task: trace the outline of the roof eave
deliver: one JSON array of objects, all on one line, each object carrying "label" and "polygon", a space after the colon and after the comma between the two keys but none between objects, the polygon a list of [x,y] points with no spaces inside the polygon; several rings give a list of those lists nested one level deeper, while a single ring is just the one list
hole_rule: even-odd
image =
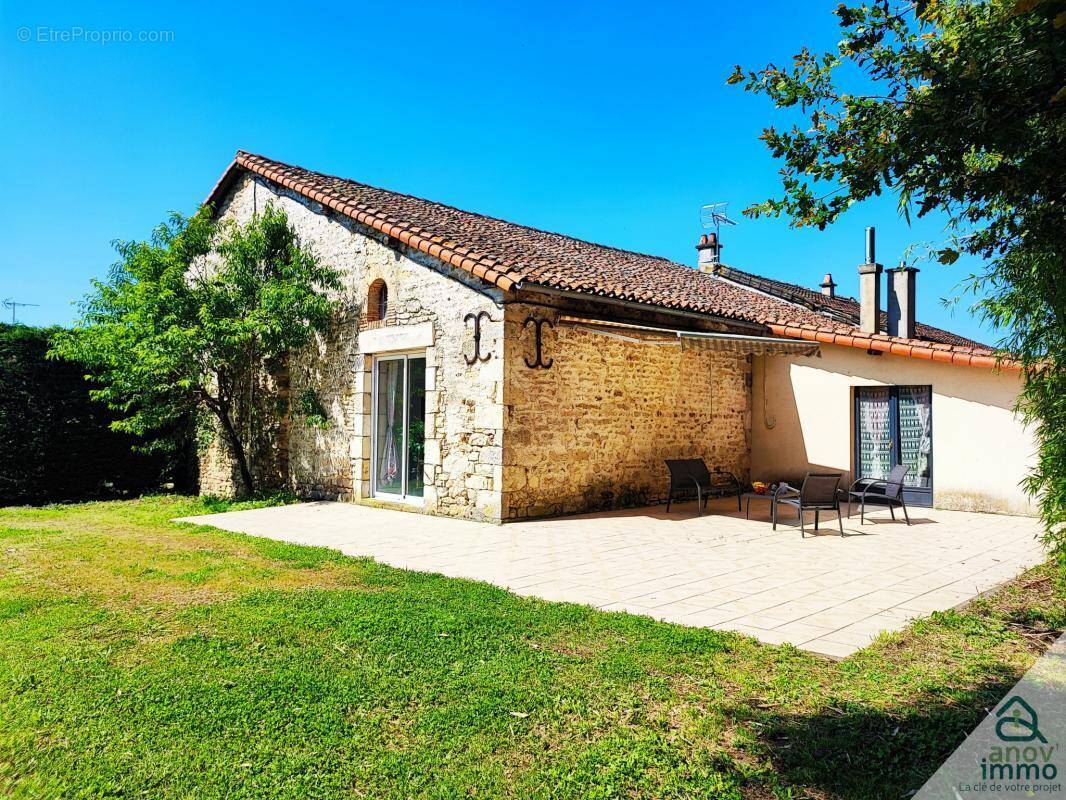
[{"label": "roof eave", "polygon": [[848,334],[779,323],[770,323],[768,327],[777,335],[820,343],[851,347],[871,351],[910,357],[961,366],[1012,371],[1021,371],[1021,364],[1015,360],[985,354],[964,352],[957,349],[943,349],[931,347],[926,343],[895,337],[873,337],[856,332]]},{"label": "roof eave", "polygon": [[652,304],[605,295],[566,290],[526,281],[520,281],[513,287],[517,291],[524,291],[590,302],[598,302],[630,309],[663,314],[685,319],[697,319],[702,321],[713,322],[765,334],[767,330],[767,325],[717,314],[674,308],[668,306]]},{"label": "roof eave", "polygon": [[505,291],[513,289],[516,283],[515,278],[487,263],[482,259],[476,259],[428,239],[376,215],[371,210],[333,196],[328,192],[318,189],[254,162],[242,151],[238,151],[238,155],[207,200],[217,210],[219,200],[241,169],[259,175],[353,220],[367,226],[454,267],[461,269]]},{"label": "roof eave", "polygon": [[202,205],[210,207],[213,213],[217,214],[220,201],[233,183],[241,169],[236,158],[229,165],[218,180]]},{"label": "roof eave", "polygon": [[430,240],[402,224],[388,221],[363,204],[353,203],[261,163],[245,151],[239,151],[204,202],[217,214],[222,201],[242,171],[262,176],[268,180],[449,265],[464,271],[506,292],[522,289],[590,301],[596,301],[684,318],[711,321],[765,334],[767,330],[775,334],[820,343],[835,344],[959,365],[1019,371],[1022,366],[1014,360],[952,348],[947,350],[929,347],[923,342],[888,337],[872,338],[855,332],[843,334],[805,326],[745,320],[723,315],[677,308],[600,294],[571,291],[525,281],[520,273],[512,271],[508,265],[488,257],[475,255],[461,247],[457,249]]}]

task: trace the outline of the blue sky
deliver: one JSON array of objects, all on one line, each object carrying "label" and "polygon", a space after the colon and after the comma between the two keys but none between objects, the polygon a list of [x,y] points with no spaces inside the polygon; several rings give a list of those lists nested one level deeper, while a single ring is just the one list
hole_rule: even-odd
[{"label": "blue sky", "polygon": [[[733,65],[786,60],[801,44],[830,48],[839,37],[831,11],[838,1],[649,4],[621,1],[609,3],[414,2],[322,4],[86,4],[5,2],[0,8],[0,142],[5,186],[0,201],[6,243],[0,258],[0,296],[40,305],[20,310],[20,320],[34,324],[69,323],[77,313],[72,304],[114,260],[111,239],[144,238],[169,210],[191,211],[203,200],[238,148],[546,229],[694,264],[701,204],[727,200],[732,214],[776,191],[777,167],[756,137],[774,115],[766,101],[724,84]],[[898,218],[891,197],[857,206],[827,232],[791,230],[784,221],[744,219],[723,233],[726,263],[812,287],[830,270],[845,294],[856,294],[856,266],[863,258],[863,227],[877,225],[880,262],[892,267],[909,244],[939,237],[941,222],[929,219],[910,227]],[[994,339],[967,311],[970,299],[950,311],[941,306],[967,269],[925,264],[918,283],[918,318],[983,340]],[[135,41],[98,41],[123,31]],[[160,30],[169,41],[137,42]]]}]

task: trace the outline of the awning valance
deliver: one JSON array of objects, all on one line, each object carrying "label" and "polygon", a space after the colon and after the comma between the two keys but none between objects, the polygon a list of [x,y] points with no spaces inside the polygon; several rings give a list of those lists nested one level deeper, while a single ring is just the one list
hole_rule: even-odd
[{"label": "awning valance", "polygon": [[647,345],[678,346],[684,349],[698,349],[741,354],[776,355],[814,355],[820,352],[818,343],[792,339],[720,333],[688,331],[567,316],[559,318],[559,324],[601,335]]}]

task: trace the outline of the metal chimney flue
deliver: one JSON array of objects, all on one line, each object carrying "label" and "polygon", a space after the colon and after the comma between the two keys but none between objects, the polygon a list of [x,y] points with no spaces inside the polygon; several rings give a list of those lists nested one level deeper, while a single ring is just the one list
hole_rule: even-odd
[{"label": "metal chimney flue", "polygon": [[876,263],[876,238],[875,227],[866,227],[866,262],[858,266],[860,289],[860,314],[859,325],[861,332],[869,334],[875,334],[880,332],[880,293],[881,275],[883,271],[882,265]]}]

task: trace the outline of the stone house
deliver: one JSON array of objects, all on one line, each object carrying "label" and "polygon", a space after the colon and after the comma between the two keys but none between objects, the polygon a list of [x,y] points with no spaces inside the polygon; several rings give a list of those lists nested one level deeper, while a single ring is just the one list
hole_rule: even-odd
[{"label": "stone house", "polygon": [[[863,303],[837,296],[830,277],[818,292],[725,267],[715,235],[700,240],[698,269],[515,224],[240,152],[207,199],[222,218],[246,221],[269,201],[283,207],[304,242],[342,272],[344,308],[330,334],[288,360],[287,369],[267,382],[285,402],[254,460],[262,476],[305,497],[401,504],[436,514],[500,521],[655,502],[666,495],[665,458],[697,456],[746,480],[801,477],[808,468],[825,467],[851,474],[875,474],[901,459],[913,466],[912,502],[994,510],[1026,510],[1026,499],[1017,487],[1035,447],[1010,409],[1020,385],[1016,364],[996,362],[988,347],[913,321],[914,273],[891,271],[889,314],[879,312],[881,270],[871,254],[860,269]],[[235,487],[232,461],[216,437],[201,453],[201,490],[223,494]],[[994,458],[983,452],[973,430],[992,431],[1000,443]],[[312,396],[326,420],[312,425],[301,411],[301,399]]]}]

